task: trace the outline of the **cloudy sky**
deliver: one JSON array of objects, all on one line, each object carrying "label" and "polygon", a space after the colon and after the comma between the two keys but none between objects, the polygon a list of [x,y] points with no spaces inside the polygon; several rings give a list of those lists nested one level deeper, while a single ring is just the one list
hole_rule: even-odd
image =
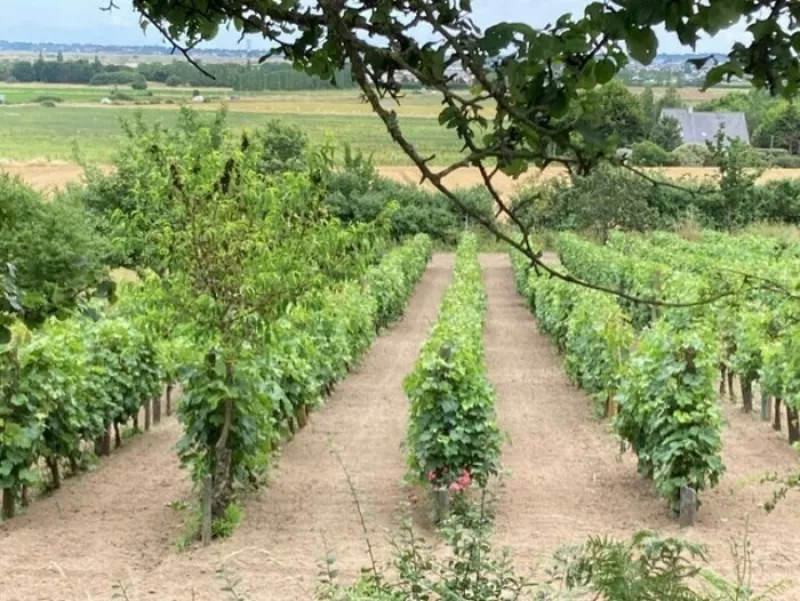
[{"label": "cloudy sky", "polygon": [[[11,41],[71,43],[75,42],[128,45],[158,44],[162,41],[156,32],[150,31],[145,36],[138,25],[138,19],[132,10],[130,0],[116,0],[121,9],[109,13],[98,10],[105,0],[0,0],[3,7],[0,23],[0,39]],[[536,26],[542,26],[566,12],[581,12],[588,0],[474,0],[476,22],[483,26],[502,20],[524,21]],[[712,39],[703,40],[698,46],[698,53],[726,52],[734,40],[743,39],[743,27],[737,27]],[[662,33],[660,52],[678,53],[683,50],[673,36]],[[219,47],[235,47],[238,37],[235,32],[223,32],[212,46]],[[253,39],[253,48],[263,46]]]}]

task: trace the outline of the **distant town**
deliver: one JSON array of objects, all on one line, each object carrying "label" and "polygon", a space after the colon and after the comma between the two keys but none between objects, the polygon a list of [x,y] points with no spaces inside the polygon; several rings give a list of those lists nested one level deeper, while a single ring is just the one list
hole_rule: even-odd
[{"label": "distant town", "polygon": [[[150,62],[165,62],[181,59],[175,55],[170,47],[165,45],[122,46],[81,43],[51,43],[15,42],[0,40],[0,55],[14,55],[19,58],[26,54],[42,55],[46,58],[55,58],[59,53],[65,56],[86,57],[98,56],[105,63],[114,63],[135,66],[145,58]],[[707,57],[709,55],[687,54],[659,54],[652,64],[646,66],[638,63],[631,63],[617,76],[625,83],[632,86],[655,86],[698,87],[702,85],[707,69],[713,65],[713,61],[703,69],[699,70],[688,61],[692,59]],[[268,51],[263,48],[241,47],[237,48],[197,48],[192,51],[193,56],[208,63],[225,62],[242,62],[258,58]],[[744,82],[731,82],[728,86],[735,87],[743,86]],[[724,55],[714,55],[715,59],[722,59]],[[282,62],[279,58],[274,62]]]}]

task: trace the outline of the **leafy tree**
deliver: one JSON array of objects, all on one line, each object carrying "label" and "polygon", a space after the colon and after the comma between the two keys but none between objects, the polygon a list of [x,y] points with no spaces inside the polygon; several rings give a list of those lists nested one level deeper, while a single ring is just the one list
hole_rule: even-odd
[{"label": "leafy tree", "polygon": [[641,142],[635,143],[632,147],[632,155],[631,160],[636,166],[657,167],[668,166],[674,164],[674,157],[661,146],[651,140],[646,140]]},{"label": "leafy tree", "polygon": [[183,80],[179,77],[175,75],[171,75],[166,78],[165,82],[168,87],[178,87],[184,84]]},{"label": "leafy tree", "polygon": [[646,122],[642,106],[638,97],[619,81],[613,81],[605,85],[586,93],[580,100],[577,106],[577,114],[573,119],[583,127],[593,129],[600,138],[617,141],[617,145],[628,146],[644,138],[646,131]]},{"label": "leafy tree", "polygon": [[759,128],[754,135],[760,146],[772,148],[783,148],[794,154],[800,154],[800,108],[794,102],[782,102],[767,111]]},{"label": "leafy tree", "polygon": [[652,141],[668,152],[672,151],[682,144],[683,139],[679,121],[673,117],[662,117],[656,124],[652,131],[651,138]]},{"label": "leafy tree", "polygon": [[641,94],[639,99],[642,109],[644,123],[645,133],[648,138],[651,134],[652,130],[656,123],[659,116],[654,94],[652,88],[648,86]]},{"label": "leafy tree", "polygon": [[[699,103],[695,107],[695,111],[714,112],[744,112],[749,131],[753,134],[758,131],[768,110],[778,104],[778,100],[761,90],[752,90],[748,92],[736,91],[730,92],[719,98]],[[759,141],[760,145],[764,146],[763,142]]]},{"label": "leafy tree", "polygon": [[0,304],[0,313],[8,313],[9,306],[22,314],[27,324],[37,326],[50,316],[63,317],[101,286],[102,291],[109,292],[106,276],[109,247],[96,232],[92,218],[75,198],[63,194],[46,201],[34,190],[18,180],[3,174],[0,178],[0,265],[14,267],[3,270],[6,311]]},{"label": "leafy tree", "polygon": [[737,139],[729,139],[727,145],[724,130],[719,130],[713,143],[707,142],[708,149],[712,153],[713,161],[719,168],[719,185],[720,193],[709,197],[706,202],[706,210],[713,214],[716,222],[729,231],[752,221],[758,216],[758,207],[756,206],[755,183],[762,172],[760,168],[750,169],[756,162],[753,149]]},{"label": "leafy tree", "polygon": [[[518,176],[532,166],[541,167],[558,161],[575,173],[586,173],[615,155],[617,140],[604,138],[596,123],[562,120],[579,101],[584,91],[609,82],[632,59],[649,65],[658,52],[657,28],[662,27],[688,46],[696,43],[702,35],[714,35],[743,18],[748,20],[753,40],[735,45],[725,60],[707,71],[706,86],[734,77],[748,79],[753,85],[787,97],[795,95],[800,81],[800,61],[793,51],[792,36],[797,22],[789,16],[794,4],[779,0],[747,1],[733,5],[725,0],[674,2],[670,0],[618,3],[591,2],[581,15],[566,14],[539,30],[522,23],[501,22],[482,31],[471,22],[471,0],[388,0],[384,2],[339,2],[332,0],[302,3],[297,0],[265,0],[256,4],[239,0],[223,0],[210,4],[202,0],[190,0],[177,4],[169,0],[132,0],[136,11],[187,56],[198,42],[213,39],[228,23],[245,35],[259,35],[271,43],[275,50],[308,74],[332,81],[339,70],[349,67],[365,98],[392,136],[431,184],[466,211],[456,195],[443,183],[443,177],[462,167],[477,166],[485,176],[485,184],[501,211],[514,221],[491,176],[499,171]],[[426,88],[436,90],[442,97],[441,121],[463,141],[465,159],[443,169],[433,169],[433,157],[422,156],[394,111],[382,102],[382,96],[400,97],[404,74],[409,72]],[[453,67],[463,68],[474,82],[475,95],[463,95],[451,85],[448,70]],[[531,261],[548,271],[522,236],[521,242],[492,224],[485,223],[495,234],[526,253]],[[430,30],[423,41],[414,36],[421,26]],[[479,109],[490,107],[497,117],[491,120]],[[700,68],[712,57],[695,61]]]},{"label": "leafy tree", "polygon": [[657,115],[660,117],[662,110],[667,108],[672,109],[681,109],[686,107],[686,104],[681,97],[677,88],[673,86],[670,86],[662,97],[658,100],[657,107]]}]

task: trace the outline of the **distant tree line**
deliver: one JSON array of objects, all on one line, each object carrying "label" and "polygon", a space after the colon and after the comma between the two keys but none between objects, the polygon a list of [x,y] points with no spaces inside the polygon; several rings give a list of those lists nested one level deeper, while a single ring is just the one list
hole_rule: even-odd
[{"label": "distant tree line", "polygon": [[[306,90],[325,89],[333,87],[331,83],[295,70],[287,63],[244,64],[236,63],[207,64],[203,67],[216,78],[212,80],[184,60],[171,63],[142,63],[135,68],[128,66],[102,64],[97,57],[93,60],[67,60],[59,53],[57,60],[45,60],[41,54],[36,61],[21,60],[0,62],[0,81],[85,84],[100,85],[134,85],[140,88],[143,81],[158,82],[173,86],[210,87],[220,87],[243,91],[292,90]],[[352,79],[349,68],[336,73],[336,86],[344,88],[353,87]]]}]

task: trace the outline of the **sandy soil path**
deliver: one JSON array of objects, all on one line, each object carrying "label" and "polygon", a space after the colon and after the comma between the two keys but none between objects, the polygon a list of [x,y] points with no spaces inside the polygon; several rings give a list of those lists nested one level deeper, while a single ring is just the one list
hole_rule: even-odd
[{"label": "sandy soil path", "polygon": [[272,474],[271,485],[257,497],[244,501],[244,522],[229,541],[178,554],[173,546],[182,526],[178,513],[164,505],[189,491],[185,475],[178,469],[171,446],[180,433],[176,422],[129,443],[129,448],[101,464],[99,471],[70,482],[64,491],[33,505],[27,514],[0,527],[0,601],[110,600],[116,581],[125,586],[130,600],[195,601],[228,599],[216,570],[224,564],[250,601],[308,599],[315,588],[318,569],[315,561],[324,555],[327,547],[335,553],[343,576],[354,576],[368,561],[364,537],[344,473],[330,449],[336,448],[356,487],[379,559],[390,556],[386,536],[408,496],[401,482],[406,466],[400,445],[405,436],[408,403],[401,387],[438,312],[440,299],[452,275],[452,255],[436,255],[410,301],[405,317],[376,341],[358,368],[336,389],[325,408],[312,416],[309,426],[284,448]]},{"label": "sandy soil path", "polygon": [[[485,343],[489,375],[498,390],[498,418],[502,429],[511,437],[504,451],[504,463],[511,472],[499,499],[497,541],[510,546],[520,566],[532,569],[560,545],[580,542],[588,536],[608,534],[622,539],[641,529],[653,529],[665,535],[679,535],[709,545],[712,567],[730,576],[733,567],[728,547],[731,538],[742,539],[748,515],[754,555],[754,582],[774,582],[800,573],[800,542],[795,535],[800,525],[797,496],[788,499],[770,516],[757,506],[771,496],[771,486],[758,483],[765,472],[798,468],[798,455],[766,426],[727,403],[724,408],[729,425],[724,434],[724,461],[729,469],[718,489],[705,494],[697,527],[682,533],[668,515],[663,502],[657,499],[650,485],[637,474],[633,455],[618,456],[618,448],[607,425],[591,418],[590,399],[566,379],[560,358],[548,338],[537,331],[534,320],[516,292],[508,257],[501,255],[483,255],[482,260],[489,298]],[[787,599],[800,598],[799,588],[788,594]]]},{"label": "sandy soil path", "polygon": [[174,543],[181,530],[181,517],[166,504],[185,498],[189,490],[187,475],[180,470],[172,445],[180,437],[181,427],[174,418],[168,418],[149,432],[123,442],[122,447],[100,461],[97,470],[65,481],[61,490],[46,498],[37,499],[23,514],[0,526],[0,601],[38,601],[110,599],[112,583],[128,579],[129,575],[155,569],[174,549]]}]

